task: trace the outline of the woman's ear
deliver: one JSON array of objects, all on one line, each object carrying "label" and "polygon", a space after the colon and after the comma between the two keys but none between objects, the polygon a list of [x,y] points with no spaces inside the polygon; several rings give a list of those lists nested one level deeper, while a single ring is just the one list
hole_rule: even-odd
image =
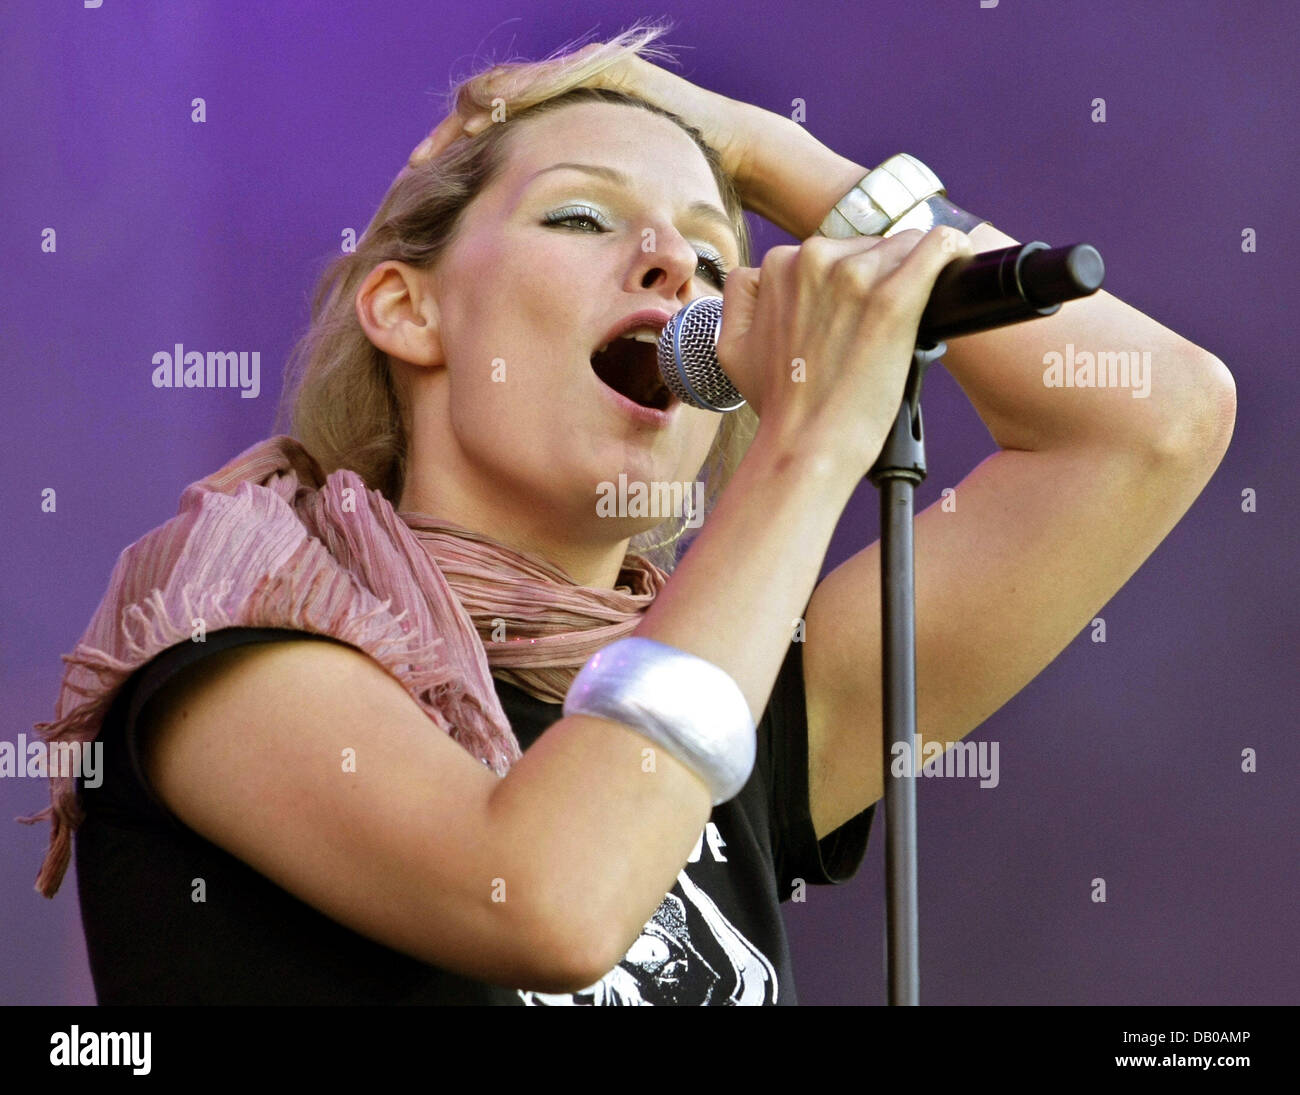
[{"label": "woman's ear", "polygon": [[439,317],[430,274],[398,261],[390,260],[376,265],[365,278],[355,295],[355,309],[360,324],[371,343],[393,358],[417,366],[434,366],[444,364],[439,325]]}]

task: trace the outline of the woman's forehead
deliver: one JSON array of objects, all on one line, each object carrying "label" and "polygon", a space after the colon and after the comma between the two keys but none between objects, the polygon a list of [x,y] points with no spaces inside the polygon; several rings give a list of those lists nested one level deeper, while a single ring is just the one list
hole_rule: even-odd
[{"label": "woman's forehead", "polygon": [[740,257],[741,244],[710,165],[694,139],[670,119],[633,105],[585,102],[570,104],[525,120],[529,123],[511,135],[506,161],[497,181],[503,183],[509,205],[525,199],[532,189],[550,182],[561,188],[566,180],[576,185],[593,182],[632,193],[661,189],[672,203],[712,230],[717,242]]},{"label": "woman's forehead", "polygon": [[[581,102],[569,104],[537,115],[520,128],[510,143],[509,170],[511,174],[530,177],[561,163],[581,163],[605,168],[608,180],[634,182],[651,177],[661,182],[673,182],[678,190],[704,188],[704,195],[691,194],[690,198],[706,196],[715,201],[720,197],[710,166],[694,140],[672,120],[639,107],[624,104]],[[613,172],[625,176],[625,180],[614,180]]]}]

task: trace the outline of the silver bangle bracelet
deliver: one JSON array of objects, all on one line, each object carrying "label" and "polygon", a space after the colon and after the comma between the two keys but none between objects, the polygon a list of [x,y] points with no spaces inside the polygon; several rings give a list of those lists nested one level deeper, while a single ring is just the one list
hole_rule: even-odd
[{"label": "silver bangle bracelet", "polygon": [[947,200],[943,184],[929,167],[911,155],[900,153],[888,159],[861,179],[834,207],[820,226],[818,234],[834,238],[850,238],[863,235],[888,236],[911,227],[925,231],[944,224],[967,232],[984,221]]},{"label": "silver bangle bracelet", "polygon": [[654,640],[631,636],[614,642],[591,657],[570,686],[563,707],[563,715],[588,715],[622,723],[664,748],[668,753],[697,774],[709,789],[714,807],[731,799],[744,787],[753,769],[756,753],[755,725],[744,695],[731,676],[713,663]]},{"label": "silver bangle bracelet", "polygon": [[955,205],[942,195],[932,195],[916,205],[892,224],[883,234],[886,238],[906,229],[917,229],[925,233],[938,226],[950,226],[967,233],[980,224],[987,222]]}]

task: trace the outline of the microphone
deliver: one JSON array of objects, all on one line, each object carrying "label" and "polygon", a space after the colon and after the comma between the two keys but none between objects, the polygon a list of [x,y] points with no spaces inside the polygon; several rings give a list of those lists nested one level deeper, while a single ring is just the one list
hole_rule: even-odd
[{"label": "microphone", "polygon": [[[1038,241],[956,258],[939,273],[918,325],[917,347],[932,347],[942,340],[1054,314],[1064,301],[1091,295],[1100,287],[1105,273],[1101,256],[1093,246],[1083,243],[1056,248]],[[722,321],[722,298],[698,298],[676,313],[663,330],[658,345],[658,364],[664,383],[677,397],[690,406],[723,413],[738,409],[745,401],[718,364],[716,348]]]}]

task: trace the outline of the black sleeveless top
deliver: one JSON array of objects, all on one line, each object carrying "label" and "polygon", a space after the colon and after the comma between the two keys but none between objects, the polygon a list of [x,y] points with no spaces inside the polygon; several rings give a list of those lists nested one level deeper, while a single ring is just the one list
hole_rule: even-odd
[{"label": "black sleeveless top", "polygon": [[[792,643],[758,730],[758,753],[753,775],[737,797],[714,809],[690,860],[626,957],[600,981],[579,993],[545,994],[474,981],[392,949],[333,921],[190,829],[168,810],[147,782],[140,760],[141,734],[148,732],[149,699],[165,684],[206,657],[241,643],[328,637],[278,629],[230,628],[170,648],[136,671],[117,694],[98,738],[104,743],[104,774],[99,788],[77,787],[86,816],[75,837],[75,860],[82,919],[99,1004],[793,1004],[797,1002],[780,907],[798,884],[835,884],[852,878],[864,856],[874,806],[817,842],[810,816],[802,643]],[[521,748],[527,750],[561,715],[562,705],[543,702],[504,682],[494,684]],[[195,879],[203,879],[203,900],[196,901]]]}]

